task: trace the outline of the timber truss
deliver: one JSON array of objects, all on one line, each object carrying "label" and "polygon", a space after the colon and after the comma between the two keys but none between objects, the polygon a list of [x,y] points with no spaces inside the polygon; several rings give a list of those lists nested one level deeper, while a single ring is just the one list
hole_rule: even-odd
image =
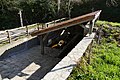
[{"label": "timber truss", "polygon": [[[89,29],[90,32],[88,33],[91,33],[95,23],[95,21],[99,18],[101,11],[100,9],[99,11],[97,11],[83,15],[72,19],[61,22],[46,28],[41,30],[35,31],[30,34],[33,36],[40,35],[54,31],[65,28],[80,24],[86,22],[91,22],[89,24],[92,26],[89,26]],[[84,28],[88,28],[87,26],[82,27]]]},{"label": "timber truss", "polygon": [[[53,33],[53,36],[54,37],[58,34],[59,34],[58,37],[63,36],[64,36],[64,38],[69,38],[69,34],[71,35],[74,35],[73,38],[70,39],[69,39],[64,40],[63,37],[61,40],[61,38],[57,39],[59,40],[57,45],[53,44],[55,45],[50,46],[48,46],[53,48],[59,45],[60,46],[61,46],[66,42],[68,41],[69,42],[65,45],[71,46],[69,44],[73,43],[77,40],[75,40],[79,36],[84,34],[80,33],[80,32],[84,31],[78,26],[81,25],[81,26],[84,30],[88,30],[86,31],[87,33],[85,35],[89,33],[90,34],[92,33],[95,23],[99,17],[101,12],[101,10],[99,10],[97,11],[83,15],[75,18],[64,21],[57,23],[54,25],[49,26],[49,28],[47,25],[47,27],[40,30],[35,31],[30,34],[33,36],[40,36],[40,37],[41,53],[44,54],[44,41],[47,39],[49,43],[50,42],[51,44],[50,40],[51,41],[53,42],[51,43],[55,43],[55,37],[53,40],[49,38],[49,39],[47,38],[48,36],[50,33]],[[76,34],[75,35],[73,34],[76,32],[78,33]],[[66,31],[68,33],[65,33],[65,29]],[[75,39],[74,39],[74,36],[75,37],[76,38]],[[64,33],[65,35],[65,36],[63,35]],[[64,51],[66,50],[64,49],[63,49]],[[77,25],[77,29],[76,27]],[[56,32],[54,33],[52,32]],[[72,40],[70,41],[68,40]]]}]

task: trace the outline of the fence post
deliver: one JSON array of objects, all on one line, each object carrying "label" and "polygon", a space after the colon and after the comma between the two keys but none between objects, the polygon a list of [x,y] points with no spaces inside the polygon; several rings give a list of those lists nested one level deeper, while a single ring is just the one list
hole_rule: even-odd
[{"label": "fence post", "polygon": [[37,29],[40,30],[39,23],[37,23]]},{"label": "fence post", "polygon": [[27,37],[29,35],[28,26],[26,24],[26,29]]},{"label": "fence post", "polygon": [[97,43],[100,44],[100,41],[102,33],[102,27],[101,27],[98,32],[98,38]]},{"label": "fence post", "polygon": [[19,10],[20,19],[21,27],[23,27],[23,21],[22,14],[22,10]]},{"label": "fence post", "polygon": [[91,45],[90,43],[88,50],[89,48],[88,59],[88,64],[92,63],[91,62],[91,58],[92,50],[91,52],[92,48],[93,41],[92,39]]},{"label": "fence post", "polygon": [[61,23],[62,22],[61,18],[59,22]]},{"label": "fence post", "polygon": [[[43,40],[44,36],[42,35],[40,35],[40,40],[41,50],[41,54],[44,55],[44,41]],[[42,30],[44,28],[44,24],[42,24]]]},{"label": "fence post", "polygon": [[55,26],[56,22],[54,19],[54,24]]},{"label": "fence post", "polygon": [[69,0],[68,7],[68,12],[69,20],[71,17],[71,8],[70,10],[71,6],[71,0]]},{"label": "fence post", "polygon": [[41,54],[44,55],[44,46],[43,35],[40,36],[40,40],[41,50]]},{"label": "fence post", "polygon": [[5,31],[7,32],[7,36],[9,43],[11,43],[11,39],[9,31]]},{"label": "fence post", "polygon": [[47,24],[47,28],[48,26],[50,24]]}]

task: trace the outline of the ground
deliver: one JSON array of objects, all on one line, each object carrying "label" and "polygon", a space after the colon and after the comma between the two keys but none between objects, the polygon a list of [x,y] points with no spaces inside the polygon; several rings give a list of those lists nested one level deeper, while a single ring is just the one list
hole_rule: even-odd
[{"label": "ground", "polygon": [[28,80],[26,79],[31,80],[40,80],[43,76],[44,78],[44,75],[54,67],[61,59],[57,58],[54,57],[58,56],[59,50],[55,49],[53,49],[46,47],[45,50],[45,54],[43,55],[41,55],[40,50],[40,46],[36,46],[36,47],[30,49],[30,50],[17,53],[15,54],[17,55],[11,55],[11,56],[4,59],[0,60],[0,73],[2,77],[3,78],[7,78],[11,80]]}]

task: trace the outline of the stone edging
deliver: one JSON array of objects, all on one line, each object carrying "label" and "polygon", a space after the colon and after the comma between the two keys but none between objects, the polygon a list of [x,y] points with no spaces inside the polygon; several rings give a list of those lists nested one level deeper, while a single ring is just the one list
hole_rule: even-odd
[{"label": "stone edging", "polygon": [[69,53],[68,54],[68,55],[61,60],[50,72],[45,75],[43,79],[40,80],[66,80],[72,71],[73,67],[77,65],[77,63],[83,55],[85,52],[87,48],[91,43],[95,36],[95,33],[93,33],[89,36],[85,37],[76,45],[74,49],[71,49],[73,50]]}]

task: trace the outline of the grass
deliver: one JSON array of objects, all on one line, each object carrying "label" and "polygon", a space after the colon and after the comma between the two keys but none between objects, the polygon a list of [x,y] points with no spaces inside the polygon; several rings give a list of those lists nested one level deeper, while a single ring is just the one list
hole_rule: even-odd
[{"label": "grass", "polygon": [[100,21],[100,20],[96,22],[98,26],[99,25],[103,25],[102,24],[104,25],[109,24],[113,27],[120,27],[120,23],[115,22],[117,23],[113,22],[115,23],[106,21]]},{"label": "grass", "polygon": [[90,65],[86,64],[86,62],[84,62],[85,57],[83,57],[79,64],[78,63],[77,67],[74,68],[73,71],[68,79],[69,80],[120,80],[120,57],[119,59],[120,55],[120,48],[118,47],[117,47],[116,43],[103,43],[100,45],[94,45],[92,50],[93,50],[92,56],[91,63]]},{"label": "grass", "polygon": [[[93,44],[92,51],[91,64],[88,64],[87,62],[88,58],[86,56],[82,57],[80,62],[78,62],[78,64],[73,70],[71,74],[68,78],[68,80],[120,80],[120,47],[117,46],[118,43],[117,40],[114,39],[114,35],[117,33],[120,34],[120,31],[114,30],[108,30],[110,29],[105,27],[104,30],[106,30],[106,32],[110,34],[106,39],[103,35],[101,42],[101,44],[97,45],[99,44]],[[120,27],[120,23],[115,23],[103,21],[102,23],[102,21],[98,21],[97,24],[98,25],[104,24],[102,25],[110,24],[114,27],[116,26]],[[112,38],[113,40],[109,42],[108,43],[108,38]]]}]

